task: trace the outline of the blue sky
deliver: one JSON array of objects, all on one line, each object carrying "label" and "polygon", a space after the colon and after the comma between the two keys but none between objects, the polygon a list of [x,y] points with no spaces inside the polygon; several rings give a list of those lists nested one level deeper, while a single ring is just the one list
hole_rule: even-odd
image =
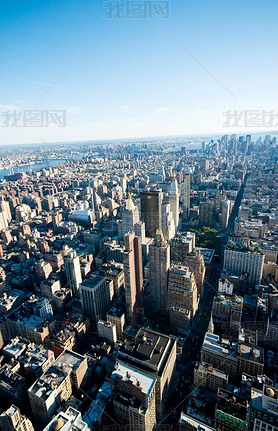
[{"label": "blue sky", "polygon": [[[236,132],[235,128],[223,128],[222,112],[230,110],[277,110],[277,16],[278,2],[274,0],[259,1],[255,0],[233,1],[221,0],[170,0],[170,19],[162,19],[157,16],[147,19],[104,19],[109,1],[93,0],[0,0],[0,32],[1,36],[0,61],[0,111],[15,110],[19,112],[26,110],[66,110],[66,127],[0,127],[0,144],[9,144],[26,142],[84,140],[143,136],[180,135]],[[125,12],[126,2],[120,2]]]}]

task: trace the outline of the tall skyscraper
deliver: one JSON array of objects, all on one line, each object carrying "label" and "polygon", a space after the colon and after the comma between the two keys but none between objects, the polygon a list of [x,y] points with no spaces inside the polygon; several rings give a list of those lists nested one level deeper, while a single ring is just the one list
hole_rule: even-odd
[{"label": "tall skyscraper", "polygon": [[162,203],[162,231],[165,238],[165,239],[169,240],[173,238],[175,234],[176,230],[175,223],[171,209],[170,204],[166,203]]},{"label": "tall skyscraper", "polygon": [[80,296],[81,300],[82,310],[85,316],[88,317],[95,330],[96,329],[97,323],[100,319],[104,320],[106,316],[106,312],[110,309],[111,301],[112,300],[114,291],[113,286],[113,281],[108,281],[103,277],[96,275],[94,275],[89,278],[83,281],[80,286]]},{"label": "tall skyscraper", "polygon": [[221,203],[221,223],[223,227],[227,228],[228,226],[229,219],[230,213],[230,201],[228,200],[222,200]]},{"label": "tall skyscraper", "polygon": [[171,327],[186,330],[190,330],[191,322],[197,310],[198,304],[197,286],[195,281],[194,272],[189,271],[188,267],[180,265],[172,265],[169,270],[167,300],[167,310],[169,314]]},{"label": "tall skyscraper", "polygon": [[168,311],[173,307],[181,306],[191,311],[191,316],[193,317],[197,310],[197,287],[194,275],[195,274],[188,269],[190,268],[180,265],[172,265],[169,270],[168,283],[168,290],[167,297]]},{"label": "tall skyscraper", "polygon": [[199,207],[199,224],[203,226],[210,226],[210,228],[213,224],[214,206],[214,202],[211,200],[206,200],[208,201],[200,202]]},{"label": "tall skyscraper", "polygon": [[172,179],[171,186],[169,196],[169,201],[171,210],[174,220],[175,225],[175,229],[176,231],[179,223],[179,197],[178,186],[176,178],[175,177]]},{"label": "tall skyscraper", "polygon": [[137,319],[142,312],[142,297],[141,297],[143,286],[143,269],[142,260],[141,239],[140,237],[136,237],[134,232],[125,234],[125,250],[123,253],[123,259],[125,278],[125,290],[127,314],[127,319],[129,324],[134,325],[137,323]]},{"label": "tall skyscraper", "polygon": [[140,219],[139,218],[139,210],[138,208],[133,202],[130,194],[129,193],[125,208],[122,213],[122,220],[119,224],[119,234],[122,239],[126,233],[131,232],[135,232],[135,224],[139,223]]},{"label": "tall skyscraper", "polygon": [[81,273],[80,262],[79,258],[74,250],[70,249],[64,257],[64,266],[65,264],[66,277],[68,286],[72,289],[73,294],[77,294],[79,290],[79,287],[82,281],[82,277]]},{"label": "tall skyscraper", "polygon": [[168,273],[170,266],[170,245],[165,241],[162,232],[157,231],[154,243],[150,245],[149,252],[149,282],[150,286],[151,306],[153,310],[161,313],[166,314],[167,287],[168,279]]},{"label": "tall skyscraper", "polygon": [[183,206],[183,216],[184,220],[188,220],[189,219],[190,209],[190,173],[186,173],[184,176],[183,198],[184,199]]},{"label": "tall skyscraper", "polygon": [[110,380],[113,400],[114,416],[117,423],[127,425],[133,430],[148,431],[153,431],[156,420],[156,414],[155,391],[156,379],[153,377],[143,372],[137,370],[123,363],[116,363],[115,371],[112,374]]},{"label": "tall skyscraper", "polygon": [[162,211],[161,207],[162,203],[162,191],[163,190],[159,189],[154,190],[142,191],[140,195],[141,213],[141,218],[144,223],[145,221],[145,229],[147,237],[154,237],[157,230],[161,231],[162,227]]}]

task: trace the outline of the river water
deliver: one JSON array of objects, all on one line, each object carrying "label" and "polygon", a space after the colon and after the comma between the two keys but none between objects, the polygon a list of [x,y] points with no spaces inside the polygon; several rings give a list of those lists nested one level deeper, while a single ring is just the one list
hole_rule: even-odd
[{"label": "river water", "polygon": [[[54,166],[60,163],[64,163],[67,161],[63,159],[52,159],[47,161],[35,164],[27,165],[23,166],[19,168],[15,167],[12,172],[27,172],[35,170],[39,170],[45,167],[49,167]],[[9,175],[11,173],[9,169],[3,169],[5,170],[0,170],[0,180],[4,180],[5,175]]]}]

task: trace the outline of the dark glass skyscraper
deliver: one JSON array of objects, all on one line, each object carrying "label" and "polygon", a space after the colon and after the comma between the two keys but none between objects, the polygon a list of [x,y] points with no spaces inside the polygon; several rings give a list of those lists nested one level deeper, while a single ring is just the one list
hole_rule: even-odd
[{"label": "dark glass skyscraper", "polygon": [[154,237],[157,230],[162,231],[162,217],[161,213],[162,197],[162,189],[154,189],[156,190],[142,191],[140,196],[141,210],[141,218],[144,223],[145,221],[145,229],[147,237]]}]

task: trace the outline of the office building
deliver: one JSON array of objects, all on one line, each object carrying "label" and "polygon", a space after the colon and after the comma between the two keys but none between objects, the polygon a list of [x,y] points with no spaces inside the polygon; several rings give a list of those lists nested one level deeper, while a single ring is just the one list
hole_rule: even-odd
[{"label": "office building", "polygon": [[214,297],[212,307],[212,316],[215,327],[219,330],[223,329],[227,332],[233,334],[237,339],[239,331],[241,327],[241,321],[243,306],[243,298],[235,295],[231,296],[222,295],[218,295]]},{"label": "office building", "polygon": [[143,277],[142,252],[141,243],[141,237],[136,237],[134,232],[125,234],[125,250],[123,253],[123,260],[125,279],[125,294],[126,300],[127,320],[129,324],[136,325],[138,319],[140,320],[139,316],[143,314],[142,301]]},{"label": "office building", "polygon": [[230,201],[228,200],[222,200],[220,204],[220,219],[222,227],[227,228],[228,226],[229,219],[230,213]]},{"label": "office building", "polygon": [[31,300],[26,302],[9,314],[6,318],[6,325],[10,339],[14,337],[19,336],[37,344],[44,344],[47,340],[49,336],[49,329],[47,320],[35,314],[35,307],[36,301]]},{"label": "office building", "polygon": [[237,342],[230,343],[228,340],[222,339],[216,334],[206,333],[204,341],[201,350],[201,362],[205,362],[222,371],[230,377],[235,377],[237,368]]},{"label": "office building", "polygon": [[188,267],[189,267],[190,271],[193,271],[195,277],[196,285],[197,283],[198,294],[201,295],[203,291],[204,282],[206,270],[204,258],[201,252],[195,249],[184,257],[184,261],[183,264]]},{"label": "office building", "polygon": [[216,429],[186,414],[182,412],[181,415],[179,422],[179,430],[182,431],[216,431]]},{"label": "office building", "polygon": [[147,237],[154,237],[157,230],[162,231],[162,213],[161,209],[162,201],[162,190],[160,189],[154,190],[142,191],[140,195],[141,215],[141,219],[145,224],[145,231]]},{"label": "office building", "polygon": [[177,230],[179,223],[179,197],[178,186],[176,178],[174,177],[172,180],[170,189],[169,198],[170,209],[174,219],[175,232]]},{"label": "office building", "polygon": [[184,177],[183,190],[183,218],[186,222],[189,218],[190,214],[190,173],[185,173]]},{"label": "office building", "polygon": [[65,255],[64,258],[64,262],[67,282],[67,286],[69,286],[72,290],[73,294],[75,294],[79,292],[79,288],[81,283],[82,283],[82,278],[79,258],[74,250],[68,250]]},{"label": "office building", "polygon": [[253,286],[255,285],[259,285],[262,277],[264,261],[264,255],[257,249],[235,245],[230,243],[226,246],[224,254],[224,259],[223,270],[228,271],[235,275],[240,276],[244,273],[248,273],[250,277],[250,282]]},{"label": "office building", "polygon": [[168,273],[170,266],[170,245],[165,241],[162,232],[157,231],[154,241],[150,246],[149,251],[149,279],[151,302],[151,307],[154,312],[157,312],[162,314],[166,314],[167,299],[167,295]]},{"label": "office building", "polygon": [[27,395],[28,384],[25,378],[19,374],[19,363],[12,363],[10,364],[6,364],[0,368],[0,398],[4,405],[5,406],[12,404],[22,407],[26,401]]},{"label": "office building", "polygon": [[239,341],[237,352],[238,352],[237,359],[237,374],[240,378],[244,373],[250,376],[255,377],[259,375],[263,375],[264,367],[264,349],[260,347],[254,345],[250,345]]},{"label": "office building", "polygon": [[222,371],[216,369],[211,365],[204,362],[202,363],[196,363],[194,370],[194,385],[198,386],[211,391],[217,393],[219,387],[220,388],[227,389],[228,383],[228,375]]},{"label": "office building", "polygon": [[114,306],[107,312],[106,317],[107,322],[111,322],[110,323],[115,325],[116,329],[116,334],[118,342],[119,341],[123,340],[123,334],[125,323],[125,311],[122,306],[116,306],[118,305]]},{"label": "office building", "polygon": [[115,368],[110,378],[114,411],[114,418],[118,424],[128,425],[129,429],[141,431],[153,431],[156,421],[156,414],[155,391],[156,379],[146,373],[137,370],[130,366],[120,362],[117,362]]},{"label": "office building", "polygon": [[170,327],[172,330],[176,330],[180,332],[188,333],[191,327],[192,316],[192,312],[188,309],[184,307],[177,305],[178,306],[173,306],[169,309],[169,313]]},{"label": "office building", "polygon": [[172,238],[170,242],[171,250],[171,260],[175,262],[180,262],[184,263],[184,261],[188,253],[190,253],[194,250],[195,246],[195,233],[189,232],[188,231],[185,235],[180,233],[177,233],[173,239]]},{"label": "office building", "polygon": [[128,341],[119,348],[118,355],[119,360],[156,378],[156,409],[158,417],[161,418],[163,414],[163,403],[166,403],[167,399],[167,393],[174,369],[176,361],[176,339],[172,337],[145,328],[141,328],[138,332],[134,340]]},{"label": "office building", "polygon": [[167,307],[168,312],[173,307],[181,307],[190,310],[191,314],[191,318],[193,318],[197,310],[198,304],[197,286],[195,280],[194,273],[190,271],[188,267],[176,264],[173,264],[169,270],[168,277]]},{"label": "office building", "polygon": [[170,204],[166,203],[163,203],[161,209],[162,207],[162,231],[163,235],[166,240],[169,240],[174,237],[176,231],[175,224],[175,223],[171,209]]},{"label": "office building", "polygon": [[108,281],[103,277],[96,275],[92,275],[91,277],[83,281],[80,286],[80,294],[82,310],[84,315],[89,318],[91,324],[96,330],[97,323],[100,319],[105,320],[106,312],[109,310],[113,296],[113,281]]},{"label": "office building", "polygon": [[100,275],[104,276],[108,281],[112,281],[113,283],[113,287],[114,293],[116,298],[118,298],[124,290],[125,281],[125,277],[123,267],[123,265],[118,263],[113,262],[112,264],[112,262],[108,264],[107,263],[103,265],[100,271]]},{"label": "office building", "polygon": [[247,431],[278,431],[278,389],[272,386],[264,384],[263,390],[261,390],[254,388],[251,389],[251,397],[249,409]]},{"label": "office building", "polygon": [[200,202],[199,207],[199,224],[202,226],[207,226],[212,227],[213,225],[214,207],[214,203],[212,200],[208,200],[204,202]]},{"label": "office building", "polygon": [[135,225],[140,222],[139,215],[139,211],[138,207],[134,204],[130,194],[129,193],[126,203],[126,205],[122,212],[122,219],[119,223],[118,227],[119,233],[120,238],[123,239],[125,235],[129,232],[135,232]]},{"label": "office building", "polygon": [[234,284],[230,282],[230,281],[225,278],[220,278],[218,282],[218,291],[220,294],[233,295],[234,285]]}]

